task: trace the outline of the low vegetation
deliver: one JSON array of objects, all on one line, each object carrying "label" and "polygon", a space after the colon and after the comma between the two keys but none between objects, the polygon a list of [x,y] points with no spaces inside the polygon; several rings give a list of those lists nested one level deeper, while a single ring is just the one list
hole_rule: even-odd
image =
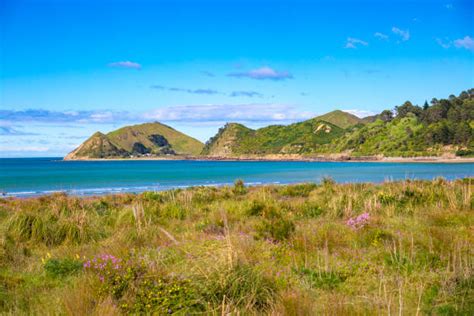
[{"label": "low vegetation", "polygon": [[473,179],[389,182],[381,184],[337,184],[329,178],[318,184],[247,187],[240,181],[229,187],[197,187],[184,190],[92,197],[76,197],[59,194],[26,199],[0,199],[0,314],[18,314],[33,315],[198,314],[212,315],[235,314],[313,315],[318,314],[349,315],[395,314],[418,315],[474,315],[474,270],[473,243],[474,216]]}]

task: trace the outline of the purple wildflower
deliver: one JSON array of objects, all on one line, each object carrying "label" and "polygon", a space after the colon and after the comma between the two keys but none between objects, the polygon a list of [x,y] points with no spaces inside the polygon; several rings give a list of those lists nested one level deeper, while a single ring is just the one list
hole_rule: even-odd
[{"label": "purple wildflower", "polygon": [[346,225],[347,225],[353,229],[357,230],[358,229],[362,228],[367,225],[370,220],[370,214],[367,212],[364,213],[354,218],[351,218],[347,220]]}]

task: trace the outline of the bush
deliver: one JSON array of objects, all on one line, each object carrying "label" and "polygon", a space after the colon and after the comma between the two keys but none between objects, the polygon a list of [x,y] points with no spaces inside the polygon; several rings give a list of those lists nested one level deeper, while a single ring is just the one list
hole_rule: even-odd
[{"label": "bush", "polygon": [[273,280],[265,276],[250,265],[239,263],[229,271],[225,270],[214,273],[207,281],[206,288],[202,291],[206,300],[212,302],[219,307],[223,302],[228,303],[251,310],[263,311],[269,307],[276,298],[277,291]]},{"label": "bush", "polygon": [[319,205],[313,203],[307,202],[305,202],[301,207],[299,210],[299,212],[303,217],[308,218],[314,218],[318,217],[323,214],[324,211],[323,210]]},{"label": "bush", "polygon": [[172,314],[174,313],[185,314],[190,311],[202,311],[203,307],[199,302],[197,298],[196,292],[192,287],[189,280],[182,280],[170,278],[158,277],[140,280],[134,284],[133,295],[128,294],[124,299],[120,306],[126,314]]},{"label": "bush", "polygon": [[312,190],[314,190],[317,186],[317,185],[313,183],[307,183],[305,184],[289,185],[281,187],[279,191],[279,194],[283,196],[298,197],[308,197]]},{"label": "bush", "polygon": [[177,203],[167,203],[162,210],[162,213],[163,217],[167,218],[183,220],[185,219],[187,215],[187,211],[184,207]]},{"label": "bush", "polygon": [[383,205],[388,205],[396,202],[396,197],[390,194],[382,192],[379,192],[377,196],[378,201]]},{"label": "bush", "polygon": [[159,192],[147,191],[148,192],[144,192],[140,195],[142,196],[144,200],[148,201],[163,202],[163,196]]},{"label": "bush", "polygon": [[65,277],[76,273],[82,270],[83,264],[81,261],[68,258],[63,259],[47,259],[44,264],[44,268],[47,275],[54,277]]},{"label": "bush", "polygon": [[255,200],[253,200],[249,207],[246,210],[246,215],[251,216],[259,216],[263,215],[265,208],[266,208],[266,204],[263,202]]},{"label": "bush", "polygon": [[185,280],[158,275],[149,272],[149,268],[144,262],[131,257],[126,260],[121,259],[109,254],[103,254],[85,262],[84,267],[98,276],[101,284],[100,292],[105,296],[111,296],[116,302],[119,307],[127,314],[157,314],[161,315],[165,314],[178,313],[186,314],[191,311],[202,311],[203,307],[199,302],[196,292],[189,280]]},{"label": "bush", "polygon": [[474,150],[466,149],[459,149],[461,150],[457,150],[455,154],[457,155],[455,156],[463,157],[467,157],[474,156]]},{"label": "bush", "polygon": [[275,241],[283,241],[289,238],[294,233],[295,229],[295,225],[293,221],[288,219],[278,218],[273,218],[269,220],[265,219],[256,227],[257,233],[257,237],[265,239],[269,239]]},{"label": "bush", "polygon": [[247,189],[244,184],[243,180],[239,179],[234,182],[234,186],[232,190],[235,196],[236,195],[242,195],[246,194],[248,190]]}]

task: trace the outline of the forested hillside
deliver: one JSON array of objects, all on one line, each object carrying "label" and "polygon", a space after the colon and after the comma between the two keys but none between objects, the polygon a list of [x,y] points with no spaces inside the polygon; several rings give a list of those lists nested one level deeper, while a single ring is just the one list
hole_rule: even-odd
[{"label": "forested hillside", "polygon": [[354,155],[416,156],[425,155],[440,155],[444,153],[453,153],[459,156],[465,156],[474,154],[473,130],[474,126],[474,88],[463,92],[458,96],[451,95],[448,99],[432,99],[430,103],[426,102],[423,106],[414,105],[408,101],[392,110],[386,110],[374,117],[365,125],[361,124],[349,129],[344,136],[335,140],[322,148],[321,152],[330,153],[338,153],[345,152]]}]

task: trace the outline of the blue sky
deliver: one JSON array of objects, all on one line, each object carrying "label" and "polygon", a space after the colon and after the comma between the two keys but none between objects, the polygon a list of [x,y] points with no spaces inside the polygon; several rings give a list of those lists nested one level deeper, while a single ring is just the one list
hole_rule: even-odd
[{"label": "blue sky", "polygon": [[147,121],[161,121],[205,142],[227,121],[236,121],[255,127],[271,124],[286,124],[337,109],[349,110],[361,116],[389,109],[407,100],[420,104],[434,97],[441,98],[474,87],[474,6],[472,1],[243,1],[82,1],[0,0],[0,156],[60,156],[67,153],[97,130],[107,132],[120,126]]}]

